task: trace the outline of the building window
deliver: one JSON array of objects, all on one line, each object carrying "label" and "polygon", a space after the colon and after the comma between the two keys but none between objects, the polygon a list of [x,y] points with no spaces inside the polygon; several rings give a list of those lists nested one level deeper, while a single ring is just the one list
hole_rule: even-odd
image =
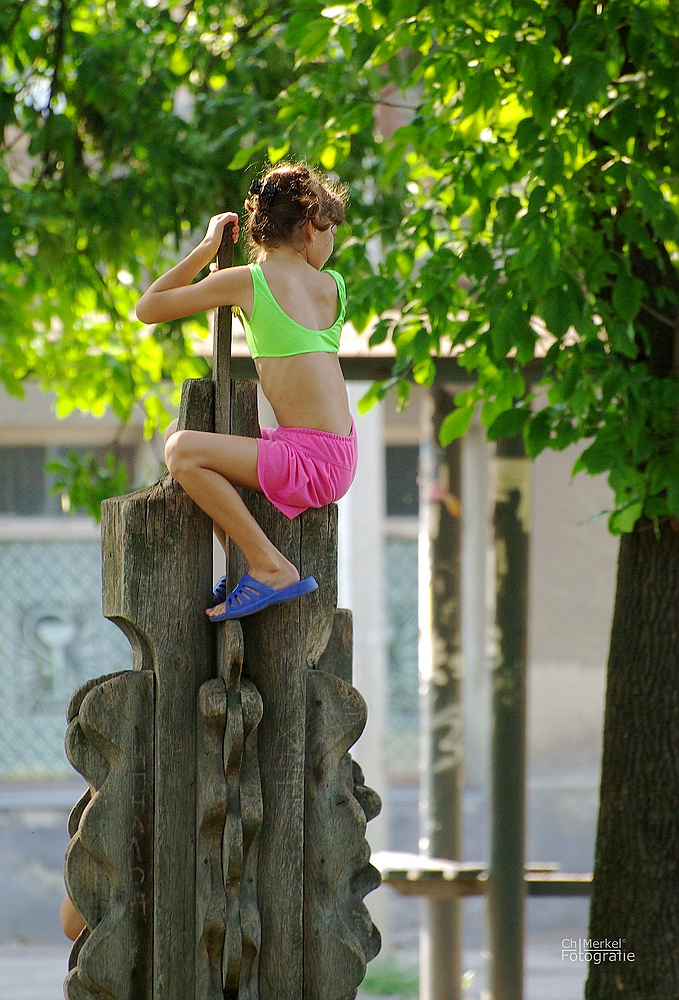
[{"label": "building window", "polygon": [[418,445],[399,445],[388,445],[385,450],[386,456],[386,513],[388,517],[417,517],[419,510],[419,491],[418,484],[419,450]]},{"label": "building window", "polygon": [[[42,516],[46,513],[58,513],[57,509],[46,511],[46,506],[58,508],[58,500],[46,496],[45,474],[46,451],[45,447],[0,447],[0,514],[20,516]],[[55,503],[49,504],[50,498]]]},{"label": "building window", "polygon": [[107,453],[111,450],[126,462],[129,472],[133,470],[134,446],[118,447],[114,449],[73,446],[0,446],[0,516],[29,517],[48,517],[61,516],[63,512],[59,496],[52,495],[51,490],[55,477],[46,470],[46,464],[52,461],[67,461],[68,455],[73,452],[83,456],[90,452],[94,453],[98,461],[103,462]]}]

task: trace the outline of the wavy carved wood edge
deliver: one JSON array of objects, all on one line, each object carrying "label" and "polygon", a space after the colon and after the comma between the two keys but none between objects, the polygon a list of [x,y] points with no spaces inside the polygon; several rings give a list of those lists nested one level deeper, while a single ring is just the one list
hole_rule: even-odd
[{"label": "wavy carved wood edge", "polygon": [[[69,824],[72,840],[65,859],[68,891],[87,925],[73,948],[65,990],[69,1000],[95,996],[100,1000],[171,1000],[178,995],[194,997],[194,943],[195,831],[184,819],[195,812],[195,702],[200,684],[215,673],[214,636],[203,613],[210,591],[212,560],[211,524],[168,476],[152,487],[102,504],[103,610],[124,631],[132,646],[135,670],[90,681],[75,694],[70,707],[67,751],[73,765],[87,778],[91,789],[74,808]],[[208,431],[213,427],[213,385],[208,379],[184,383],[179,426]]]},{"label": "wavy carved wood edge", "polygon": [[362,733],[367,717],[365,702],[357,690],[339,678],[318,669],[307,673],[306,757],[305,776],[305,1000],[344,1000],[355,995],[365,974],[367,962],[379,952],[380,936],[362,899],[380,884],[380,875],[370,862],[370,849],[365,837],[367,818],[355,792],[353,763],[348,751]]},{"label": "wavy carved wood edge", "polygon": [[65,874],[68,893],[87,925],[73,946],[63,993],[70,1000],[130,1000],[150,997],[152,988],[151,948],[153,873],[152,857],[154,676],[150,671],[126,671],[88,682],[76,692],[69,705],[66,750],[70,761],[89,783],[89,789],[73,809],[68,825],[72,837],[66,853]]},{"label": "wavy carved wood edge", "polygon": [[342,609],[336,611],[323,647],[310,648],[306,698],[304,913],[304,943],[305,957],[304,1000],[345,1000],[355,996],[368,962],[378,954],[382,940],[364,903],[364,897],[380,885],[380,874],[370,862],[370,849],[365,837],[367,822],[381,812],[381,801],[377,793],[365,786],[362,771],[348,752],[363,732],[368,715],[364,699],[351,684],[353,647],[352,612]]}]

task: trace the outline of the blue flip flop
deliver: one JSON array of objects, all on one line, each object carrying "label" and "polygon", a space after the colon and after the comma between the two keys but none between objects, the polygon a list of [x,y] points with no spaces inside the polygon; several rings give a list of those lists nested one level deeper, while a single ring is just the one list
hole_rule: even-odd
[{"label": "blue flip flop", "polygon": [[240,580],[236,586],[225,598],[226,607],[224,612],[215,616],[210,616],[212,622],[216,623],[224,620],[240,618],[253,614],[271,605],[300,597],[318,589],[318,584],[313,576],[309,576],[298,582],[282,589],[276,590],[245,574]]},{"label": "blue flip flop", "polygon": [[213,591],[213,607],[225,601],[226,597],[226,576],[224,575],[218,581]]}]

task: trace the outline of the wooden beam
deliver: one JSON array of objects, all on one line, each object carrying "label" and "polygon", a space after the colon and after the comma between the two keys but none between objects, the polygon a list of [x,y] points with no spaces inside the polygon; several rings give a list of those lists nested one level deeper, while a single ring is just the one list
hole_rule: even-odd
[{"label": "wooden beam", "polygon": [[[422,897],[439,900],[450,900],[470,896],[482,896],[488,893],[490,876],[486,866],[469,863],[455,862],[418,855],[393,854],[389,851],[373,855],[372,861],[381,872],[383,882],[393,887],[400,895]],[[525,867],[524,882],[527,895],[534,897],[578,897],[587,896],[591,893],[592,873],[567,873],[559,871],[556,865],[544,864],[533,864]]]}]

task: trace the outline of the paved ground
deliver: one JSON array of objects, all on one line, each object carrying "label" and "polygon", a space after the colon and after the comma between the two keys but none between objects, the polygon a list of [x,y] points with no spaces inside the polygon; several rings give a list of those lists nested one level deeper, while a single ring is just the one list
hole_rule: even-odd
[{"label": "paved ground", "polygon": [[[60,786],[0,785],[0,1000],[60,1000],[67,966],[68,945],[59,929],[58,910],[63,894],[63,858],[68,838],[66,830],[66,813],[81,791],[81,786],[73,782]],[[568,963],[561,960],[561,939],[586,937],[587,900],[529,900],[527,912],[526,1000],[581,1000],[586,969],[583,963]],[[530,830],[529,849],[532,861],[559,861],[566,870],[588,870],[591,835],[578,812],[590,791],[572,793],[569,788],[532,791],[541,797],[533,814],[537,819]],[[487,1000],[485,976],[485,914],[483,901],[473,898],[464,902],[465,968],[474,974],[465,1000]],[[421,905],[418,900],[400,897],[385,887],[391,943],[394,955],[412,965],[416,963]],[[390,849],[417,852],[418,830],[416,788],[390,789]],[[467,858],[485,856],[482,812],[471,798],[465,804],[468,843]]]},{"label": "paved ground", "polygon": [[[0,1000],[61,1000],[63,980],[67,970],[68,945],[24,945],[17,943],[0,945]],[[585,966],[564,966],[560,961],[560,954],[555,956],[552,950],[541,949],[529,951],[526,984],[526,1000],[581,1000]],[[470,989],[464,993],[468,1000],[486,1000],[487,995],[477,979],[471,981]],[[466,967],[479,966],[482,956],[469,954]],[[369,1000],[371,995],[361,991],[358,998]]]},{"label": "paved ground", "polygon": [[63,996],[62,985],[67,966],[68,947],[54,945],[30,946],[18,944],[12,945],[0,946],[0,1000],[59,1000]]}]

